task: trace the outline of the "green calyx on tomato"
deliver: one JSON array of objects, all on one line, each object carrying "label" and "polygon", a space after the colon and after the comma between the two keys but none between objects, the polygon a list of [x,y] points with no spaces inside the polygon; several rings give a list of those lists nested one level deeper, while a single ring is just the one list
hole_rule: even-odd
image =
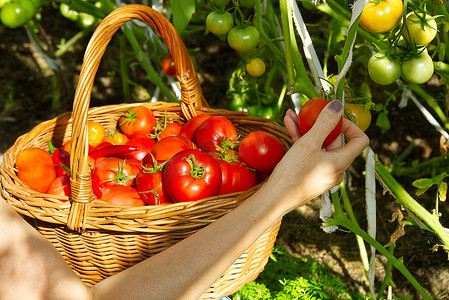
[{"label": "green calyx on tomato", "polygon": [[396,24],[400,18],[402,14],[403,10],[403,5],[402,0],[383,0],[381,1],[377,0],[375,1],[369,1],[364,8],[360,16],[360,25],[368,31],[375,33],[384,33],[390,31]]},{"label": "green calyx on tomato", "polygon": [[16,0],[5,4],[2,8],[0,14],[0,18],[3,24],[8,27],[12,28],[16,28],[23,25],[27,22],[36,14],[37,10],[35,3],[31,0]]},{"label": "green calyx on tomato", "polygon": [[433,17],[419,13],[411,13],[407,18],[403,30],[402,34],[404,37],[404,39],[416,45],[425,45],[431,42],[435,37],[437,33],[437,25],[435,19],[437,17]]},{"label": "green calyx on tomato", "polygon": [[401,69],[401,63],[397,60],[391,59],[379,52],[371,56],[368,63],[368,71],[370,76],[372,80],[378,84],[383,85],[388,85],[393,83],[400,78],[402,72]]},{"label": "green calyx on tomato", "polygon": [[187,157],[183,157],[182,159],[186,161],[189,165],[191,169],[190,174],[193,178],[197,179],[201,179],[204,176],[205,172],[205,167],[203,166],[199,166],[194,155],[192,154],[191,154]]},{"label": "green calyx on tomato", "polygon": [[206,25],[209,31],[216,35],[222,35],[226,34],[230,31],[234,24],[234,20],[232,14],[226,11],[225,12],[213,11],[208,14],[208,15],[206,19]]},{"label": "green calyx on tomato", "polygon": [[250,51],[254,49],[258,46],[260,38],[260,34],[256,27],[250,25],[247,26],[237,26],[232,28],[228,33],[227,39],[229,44],[235,51],[240,52],[246,52]]}]

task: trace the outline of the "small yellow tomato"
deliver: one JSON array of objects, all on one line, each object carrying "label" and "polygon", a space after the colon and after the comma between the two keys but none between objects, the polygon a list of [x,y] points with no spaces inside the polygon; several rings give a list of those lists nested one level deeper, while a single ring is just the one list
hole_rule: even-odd
[{"label": "small yellow tomato", "polygon": [[249,74],[253,77],[258,77],[262,76],[265,72],[266,70],[266,66],[262,59],[258,58],[253,58],[250,63],[247,64],[246,69]]}]

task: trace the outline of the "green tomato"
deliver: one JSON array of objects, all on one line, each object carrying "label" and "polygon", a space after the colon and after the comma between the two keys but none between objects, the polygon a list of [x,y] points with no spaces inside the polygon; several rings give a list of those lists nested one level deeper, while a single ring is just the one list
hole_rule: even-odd
[{"label": "green tomato", "polygon": [[263,60],[259,58],[254,58],[246,65],[246,69],[247,71],[251,76],[256,78],[261,76],[265,73],[266,69],[266,66]]},{"label": "green tomato", "polygon": [[79,15],[78,11],[71,9],[70,6],[65,3],[61,3],[59,7],[60,12],[62,16],[66,18],[75,22],[78,21],[79,17]]},{"label": "green tomato", "polygon": [[259,42],[260,34],[258,30],[253,26],[248,26],[244,27],[233,27],[228,33],[227,39],[229,44],[232,48],[238,52],[247,52],[252,50],[256,48]]},{"label": "green tomato", "polygon": [[0,8],[1,8],[6,4],[12,1],[13,0],[0,0]]},{"label": "green tomato", "polygon": [[376,53],[369,59],[368,66],[368,71],[370,76],[372,80],[378,84],[383,85],[388,85],[393,83],[400,78],[401,74],[401,64],[397,61],[391,60],[386,57],[380,53]]},{"label": "green tomato", "polygon": [[420,84],[427,82],[432,76],[434,72],[434,67],[432,58],[425,52],[422,52],[419,57],[417,57],[407,60],[402,63],[402,72],[407,80],[413,83]]},{"label": "green tomato", "polygon": [[209,13],[206,19],[206,25],[209,31],[216,35],[222,35],[226,34],[230,31],[234,24],[234,22],[232,14],[226,11],[227,12],[223,12],[211,11],[213,12]]},{"label": "green tomato", "polygon": [[17,1],[7,3],[2,7],[0,15],[1,20],[4,25],[11,28],[15,28],[23,25],[31,19],[36,13],[36,9],[34,3],[30,0],[15,0]]},{"label": "green tomato", "polygon": [[92,15],[85,13],[81,13],[83,12],[79,13],[79,17],[77,22],[79,27],[82,28],[86,28],[91,26],[96,22],[96,18]]},{"label": "green tomato", "polygon": [[404,37],[407,41],[411,41],[413,44],[420,45],[425,45],[431,42],[435,37],[437,33],[437,25],[436,21],[429,16],[426,16],[426,20],[421,20],[424,14],[420,13],[418,14],[412,13],[407,17],[406,22],[406,27],[405,25],[402,33]]},{"label": "green tomato", "polygon": [[233,94],[233,99],[230,104],[230,109],[233,111],[247,112],[248,111],[246,102],[241,95],[237,94]]}]

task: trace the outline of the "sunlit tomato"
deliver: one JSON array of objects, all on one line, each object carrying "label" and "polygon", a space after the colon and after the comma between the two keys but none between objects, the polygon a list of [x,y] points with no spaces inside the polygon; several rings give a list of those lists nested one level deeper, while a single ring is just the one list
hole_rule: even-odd
[{"label": "sunlit tomato", "polygon": [[[70,179],[68,175],[66,174],[67,175],[63,175],[56,178],[49,187],[46,193],[54,195],[70,197],[71,195],[71,190]],[[65,200],[60,200],[64,202],[65,202],[69,199],[63,199]]]},{"label": "sunlit tomato", "polygon": [[180,131],[179,136],[183,136],[187,138],[196,143],[196,134],[197,130],[201,124],[209,118],[211,117],[211,115],[203,114],[202,115],[198,115],[189,120]]},{"label": "sunlit tomato", "polygon": [[125,145],[128,141],[128,137],[122,133],[117,131],[116,131],[112,134],[106,134],[105,138],[103,140],[104,142],[108,142],[114,145]]},{"label": "sunlit tomato", "polygon": [[254,58],[246,65],[246,69],[249,74],[253,77],[257,77],[256,78],[261,76],[265,73],[266,69],[266,66],[263,60],[259,58]]},{"label": "sunlit tomato", "polygon": [[208,15],[206,19],[206,25],[209,31],[216,35],[222,35],[227,34],[232,27],[233,27],[234,23],[233,17],[231,13],[227,11],[223,12],[215,11],[211,11]]},{"label": "sunlit tomato", "polygon": [[421,52],[420,57],[415,57],[411,59],[403,61],[402,66],[402,72],[406,79],[413,83],[420,84],[427,82],[432,76],[434,72],[434,67],[432,58],[425,52]]},{"label": "sunlit tomato", "polygon": [[281,142],[276,137],[269,133],[264,131],[256,131],[249,134],[243,138],[239,146],[239,153],[242,160],[250,167],[263,172],[268,172],[272,171],[285,154],[285,150]]},{"label": "sunlit tomato", "polygon": [[382,33],[390,31],[395,26],[402,14],[403,9],[403,5],[402,0],[387,0],[385,1],[369,1],[364,8],[361,14],[360,19],[360,25],[368,31],[375,33]]},{"label": "sunlit tomato", "polygon": [[150,151],[151,155],[147,154],[143,160],[144,165],[152,162],[151,154],[157,161],[166,161],[172,158],[177,153],[187,149],[196,149],[197,147],[195,143],[188,139],[184,137],[180,136],[170,136],[157,142]]},{"label": "sunlit tomato", "polygon": [[132,170],[132,174],[134,175],[138,175],[142,169],[143,168],[142,163],[141,161],[134,159],[126,159],[126,162],[131,166]]},{"label": "sunlit tomato", "polygon": [[402,73],[401,68],[401,63],[398,61],[389,59],[381,53],[377,53],[372,55],[368,63],[368,71],[370,76],[372,80],[378,84],[383,85],[388,85],[394,83],[398,79],[399,79]]},{"label": "sunlit tomato", "polygon": [[[300,111],[298,116],[299,124],[299,128],[302,135],[306,134],[312,127],[323,108],[330,102],[321,98],[312,98],[304,104]],[[343,118],[341,117],[335,128],[331,132],[326,138],[323,143],[323,147],[327,147],[331,143],[338,137],[341,131],[342,127]]]},{"label": "sunlit tomato", "polygon": [[176,67],[173,59],[172,56],[167,56],[163,58],[161,62],[161,66],[164,72],[169,76],[175,76],[176,74]]},{"label": "sunlit tomato", "polygon": [[92,176],[97,183],[101,186],[108,185],[123,185],[130,186],[133,184],[135,177],[132,167],[124,160],[119,158],[111,157],[107,157],[100,160],[98,160],[93,171]]},{"label": "sunlit tomato", "polygon": [[411,13],[407,18],[402,34],[407,41],[409,41],[415,45],[425,45],[431,42],[435,37],[437,33],[437,24],[434,18],[428,15],[424,19],[424,15],[421,13]]},{"label": "sunlit tomato", "polygon": [[198,147],[202,150],[208,152],[217,152],[219,151],[217,147],[226,147],[230,146],[237,141],[238,135],[235,127],[230,120],[225,117],[221,116],[212,116],[205,121],[197,130],[196,138]]},{"label": "sunlit tomato", "polygon": [[254,26],[250,26],[242,27],[236,26],[231,29],[228,33],[227,38],[230,47],[238,52],[246,52],[250,51],[254,49],[258,46],[260,35],[259,31]]},{"label": "sunlit tomato", "polygon": [[185,202],[198,200],[216,195],[221,185],[221,171],[218,162],[210,155],[202,151],[193,149],[189,149],[180,152],[171,158],[165,167],[164,176],[164,180],[166,188],[171,198],[175,202]]},{"label": "sunlit tomato", "polygon": [[22,150],[18,155],[15,164],[17,171],[17,176],[34,191],[45,193],[56,177],[56,170],[51,156],[48,151],[33,147]]},{"label": "sunlit tomato", "polygon": [[362,131],[366,131],[370,125],[371,123],[372,115],[371,117],[371,112],[369,109],[365,109],[363,105],[358,103],[349,103],[345,102],[345,104],[344,104],[347,115],[349,115],[348,119],[349,119],[355,123]]},{"label": "sunlit tomato", "polygon": [[148,164],[142,168],[136,178],[136,187],[141,197],[147,204],[152,205],[157,205],[161,204],[174,203],[170,198],[166,189],[163,177],[163,170],[166,162],[153,160],[153,164]]},{"label": "sunlit tomato", "polygon": [[183,127],[183,125],[179,123],[169,123],[162,132],[158,135],[158,139],[161,140],[167,137],[172,136],[178,136]]},{"label": "sunlit tomato", "polygon": [[145,135],[141,135],[139,136],[135,136],[129,139],[126,145],[130,146],[134,146],[139,148],[140,149],[129,153],[123,154],[122,157],[126,159],[135,159],[139,161],[141,161],[148,153],[153,147],[156,143],[156,141]]},{"label": "sunlit tomato", "polygon": [[140,135],[147,135],[153,133],[156,125],[156,120],[153,112],[149,109],[143,106],[138,106],[130,108],[126,111],[121,113],[121,117],[119,119],[118,124],[121,132],[129,138]]},{"label": "sunlit tomato", "polygon": [[118,185],[113,186],[105,186],[101,188],[102,196],[98,199],[100,200],[108,202],[112,204],[130,206],[144,206],[145,202],[141,198],[137,190],[137,189],[128,186]]},{"label": "sunlit tomato", "polygon": [[100,122],[94,121],[89,121],[87,127],[88,125],[88,141],[90,146],[95,147],[103,141],[106,132],[104,127]]}]

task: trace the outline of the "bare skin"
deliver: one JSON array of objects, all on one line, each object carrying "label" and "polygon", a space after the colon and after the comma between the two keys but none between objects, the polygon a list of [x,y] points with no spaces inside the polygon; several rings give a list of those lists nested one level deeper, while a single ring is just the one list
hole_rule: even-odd
[{"label": "bare skin", "polygon": [[134,299],[198,299],[205,290],[214,283],[243,252],[284,215],[293,209],[304,204],[342,181],[345,170],[369,143],[367,136],[350,121],[344,120],[342,132],[347,137],[347,142],[343,147],[341,137],[326,148],[321,150],[321,145],[328,133],[335,127],[341,114],[341,105],[332,110],[325,108],[311,131],[302,137],[299,133],[296,114],[291,111],[287,112],[284,122],[288,131],[295,142],[261,189],[237,208],[215,222],[168,249],[120,273],[105,279],[91,288],[86,287],[67,265],[63,259],[48,241],[19,217],[4,201],[0,201],[0,279],[0,299]]}]

